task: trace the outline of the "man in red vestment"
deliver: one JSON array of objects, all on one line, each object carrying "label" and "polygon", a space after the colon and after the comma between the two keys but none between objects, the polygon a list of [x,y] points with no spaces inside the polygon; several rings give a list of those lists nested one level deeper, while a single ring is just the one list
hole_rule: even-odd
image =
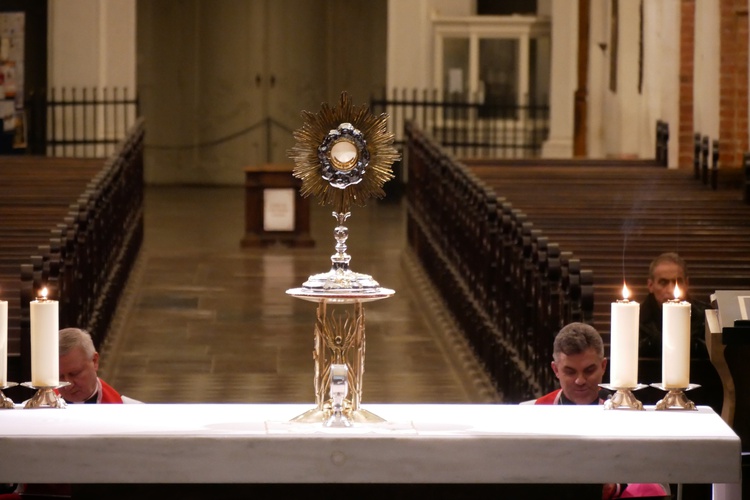
[{"label": "man in red vestment", "polygon": [[117,391],[98,377],[99,357],[89,333],[79,328],[66,328],[59,331],[59,378],[61,382],[68,382],[68,385],[59,389],[60,394],[67,403],[114,404],[132,403],[137,401],[120,395]]},{"label": "man in red vestment", "polygon": [[[563,327],[555,338],[553,346],[553,359],[551,366],[560,383],[561,388],[551,392],[537,399],[535,403],[539,405],[568,404],[578,405],[603,404],[606,398],[606,391],[601,390],[599,384],[601,384],[607,363],[604,353],[603,341],[598,331],[590,325],[574,322]],[[648,497],[655,498],[668,496],[664,487],[658,484],[622,484],[608,483],[603,486],[602,496],[603,500],[619,498]]]},{"label": "man in red vestment", "polygon": [[597,330],[588,324],[580,323],[570,323],[561,329],[554,340],[552,368],[562,387],[537,399],[535,404],[601,404],[606,396],[606,391],[602,393],[599,385],[602,381],[607,362],[604,353],[603,341]]}]

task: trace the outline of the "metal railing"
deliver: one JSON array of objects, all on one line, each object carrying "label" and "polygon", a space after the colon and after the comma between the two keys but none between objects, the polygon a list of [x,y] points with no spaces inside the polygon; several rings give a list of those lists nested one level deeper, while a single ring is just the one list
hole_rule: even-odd
[{"label": "metal railing", "polygon": [[286,151],[281,151],[277,145],[282,139],[293,135],[293,129],[281,122],[271,117],[267,117],[257,121],[250,125],[216,138],[204,141],[185,144],[149,144],[148,148],[152,150],[174,151],[183,150],[193,150],[218,146],[241,137],[250,136],[262,132],[263,138],[263,153],[260,155],[266,163],[272,163],[278,159],[273,153],[281,154],[283,158],[286,158]]},{"label": "metal railing", "polygon": [[66,88],[33,91],[27,103],[29,114],[29,153],[56,157],[108,157],[125,137],[138,118],[138,99],[136,95],[130,96],[129,88]]},{"label": "metal railing", "polygon": [[545,104],[518,104],[511,102],[488,102],[482,94],[454,93],[441,92],[434,89],[394,89],[389,93],[384,91],[380,97],[371,97],[370,109],[376,114],[386,112],[389,116],[389,128],[395,135],[395,144],[401,150],[406,142],[404,126],[407,121],[413,121],[422,130],[426,131],[444,148],[456,156],[466,158],[531,158],[541,156],[541,148],[549,133],[549,106]]}]

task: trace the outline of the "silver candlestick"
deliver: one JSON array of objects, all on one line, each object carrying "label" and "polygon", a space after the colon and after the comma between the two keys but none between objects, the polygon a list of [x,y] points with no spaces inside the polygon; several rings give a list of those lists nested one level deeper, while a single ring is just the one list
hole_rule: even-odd
[{"label": "silver candlestick", "polygon": [[700,384],[690,384],[686,387],[676,388],[669,388],[660,383],[655,383],[650,386],[666,392],[667,392],[664,398],[658,401],[655,408],[657,410],[696,410],[696,406],[694,402],[687,398],[684,392],[700,387]]},{"label": "silver candlestick", "polygon": [[18,384],[14,382],[6,382],[5,385],[0,386],[0,409],[12,409],[16,407],[13,401],[5,395],[2,391],[9,388],[17,386]]},{"label": "silver candlestick", "polygon": [[55,390],[71,384],[68,382],[61,382],[57,385],[51,386],[35,386],[30,382],[25,382],[20,385],[33,389],[36,389],[36,393],[24,404],[24,409],[51,408],[58,408],[63,409],[67,407],[67,403],[65,401]]},{"label": "silver candlestick", "polygon": [[608,384],[598,384],[605,389],[616,391],[604,404],[604,409],[644,410],[643,405],[635,396],[632,391],[639,390],[648,386],[644,384],[638,384],[633,387],[618,387]]}]

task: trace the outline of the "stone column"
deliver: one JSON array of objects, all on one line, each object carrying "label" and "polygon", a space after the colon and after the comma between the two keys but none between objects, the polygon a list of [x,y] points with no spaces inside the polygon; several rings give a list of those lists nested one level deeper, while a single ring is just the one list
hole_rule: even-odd
[{"label": "stone column", "polygon": [[576,84],[577,54],[578,50],[576,33],[578,28],[578,0],[557,0],[552,3],[552,32],[550,110],[550,132],[548,140],[543,144],[542,153],[543,158],[567,158],[572,157],[573,147],[574,103],[574,96]]}]

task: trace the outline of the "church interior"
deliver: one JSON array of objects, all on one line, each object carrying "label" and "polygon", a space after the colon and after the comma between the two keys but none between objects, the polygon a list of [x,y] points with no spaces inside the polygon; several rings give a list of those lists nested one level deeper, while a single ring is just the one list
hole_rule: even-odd
[{"label": "church interior", "polygon": [[[351,495],[452,498],[555,496],[562,498],[626,498],[627,485],[662,484],[664,493],[646,498],[737,499],[750,497],[750,317],[750,141],[748,4],[746,0],[606,0],[512,0],[436,0],[349,2],[338,0],[33,0],[8,0],[0,13],[0,377],[0,498],[225,498]],[[78,405],[61,397],[68,382],[57,378],[58,328],[86,329],[93,340],[99,394],[103,381],[140,405]],[[554,339],[567,324],[594,326],[606,357],[593,404],[574,404],[567,397]],[[656,355],[637,345],[639,324],[620,317],[623,304],[639,306],[641,322],[654,292],[652,261],[668,251],[684,259],[673,298],[658,306],[659,330],[679,332],[680,364],[670,364],[673,339],[665,332]],[[41,330],[54,332],[52,384],[39,382]],[[626,350],[638,380],[617,385]],[[34,491],[34,483],[65,483],[73,489]],[[532,403],[558,390],[561,395],[551,407]],[[666,383],[672,369],[686,375],[686,383]],[[626,332],[636,348],[622,348]]]}]

